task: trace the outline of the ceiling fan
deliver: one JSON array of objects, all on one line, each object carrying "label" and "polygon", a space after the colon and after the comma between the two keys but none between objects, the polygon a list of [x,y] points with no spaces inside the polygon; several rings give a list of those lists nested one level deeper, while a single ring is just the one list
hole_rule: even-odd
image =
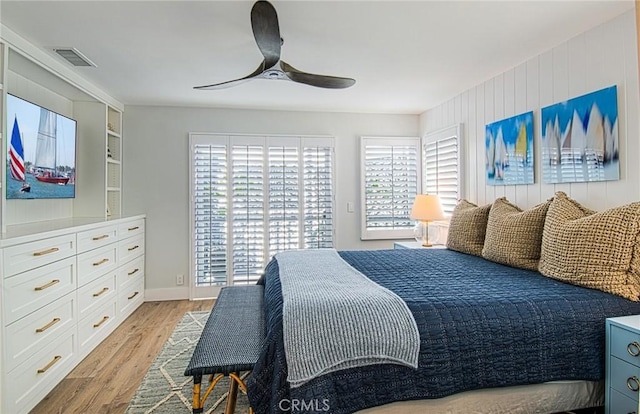
[{"label": "ceiling fan", "polygon": [[281,60],[281,47],[284,42],[280,35],[277,13],[274,7],[267,1],[257,1],[251,9],[251,23],[254,37],[264,59],[257,69],[245,77],[211,85],[197,86],[193,89],[205,90],[222,89],[255,79],[271,79],[288,80],[317,87],[337,89],[350,87],[355,84],[355,79],[307,73],[299,70]]}]

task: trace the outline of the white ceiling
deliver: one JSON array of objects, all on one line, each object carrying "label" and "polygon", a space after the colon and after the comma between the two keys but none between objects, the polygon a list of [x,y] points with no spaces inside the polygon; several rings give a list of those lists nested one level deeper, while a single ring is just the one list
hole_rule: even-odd
[{"label": "white ceiling", "polygon": [[284,39],[282,58],[298,69],[321,74],[356,78],[356,86],[342,90],[330,90],[279,80],[255,80],[229,89],[208,91],[192,90],[193,86],[216,83],[245,76],[254,70],[263,59],[253,39],[250,21],[251,1],[19,1],[3,0],[0,4],[0,22],[33,44],[53,55],[53,47],[70,46],[78,49],[97,64],[98,68],[73,68],[80,74],[125,104],[195,106],[348,112],[397,113],[418,114],[510,68],[634,7],[632,1],[273,1],[279,17],[281,35]]}]

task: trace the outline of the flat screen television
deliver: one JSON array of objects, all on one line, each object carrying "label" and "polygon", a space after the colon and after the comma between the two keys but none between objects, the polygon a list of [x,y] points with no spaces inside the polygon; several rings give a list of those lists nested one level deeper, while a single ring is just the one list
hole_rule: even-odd
[{"label": "flat screen television", "polygon": [[32,199],[75,198],[76,171],[75,164],[77,121],[13,95],[7,93],[6,109],[7,131],[7,150],[6,199]]}]

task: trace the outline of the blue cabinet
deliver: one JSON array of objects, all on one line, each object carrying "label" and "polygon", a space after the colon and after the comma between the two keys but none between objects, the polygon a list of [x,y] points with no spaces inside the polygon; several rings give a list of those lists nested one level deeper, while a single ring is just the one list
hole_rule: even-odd
[{"label": "blue cabinet", "polygon": [[640,388],[640,315],[624,316],[606,319],[606,373],[605,414],[640,414],[638,396]]}]

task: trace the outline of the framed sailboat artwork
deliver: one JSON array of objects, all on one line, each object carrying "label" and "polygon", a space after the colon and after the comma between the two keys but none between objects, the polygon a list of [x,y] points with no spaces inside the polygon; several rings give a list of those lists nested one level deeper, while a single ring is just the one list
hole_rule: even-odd
[{"label": "framed sailboat artwork", "polygon": [[75,185],[76,121],[13,95],[7,94],[6,114],[11,136],[7,143],[7,176],[6,199],[75,198]]},{"label": "framed sailboat artwork", "polygon": [[619,155],[617,87],[613,86],[543,108],[541,112],[542,138],[542,151],[541,170],[544,183],[589,182],[619,180]]},{"label": "framed sailboat artwork", "polygon": [[488,185],[501,185],[534,184],[533,118],[533,112],[531,111],[486,125],[485,132],[485,151],[486,181]]}]

